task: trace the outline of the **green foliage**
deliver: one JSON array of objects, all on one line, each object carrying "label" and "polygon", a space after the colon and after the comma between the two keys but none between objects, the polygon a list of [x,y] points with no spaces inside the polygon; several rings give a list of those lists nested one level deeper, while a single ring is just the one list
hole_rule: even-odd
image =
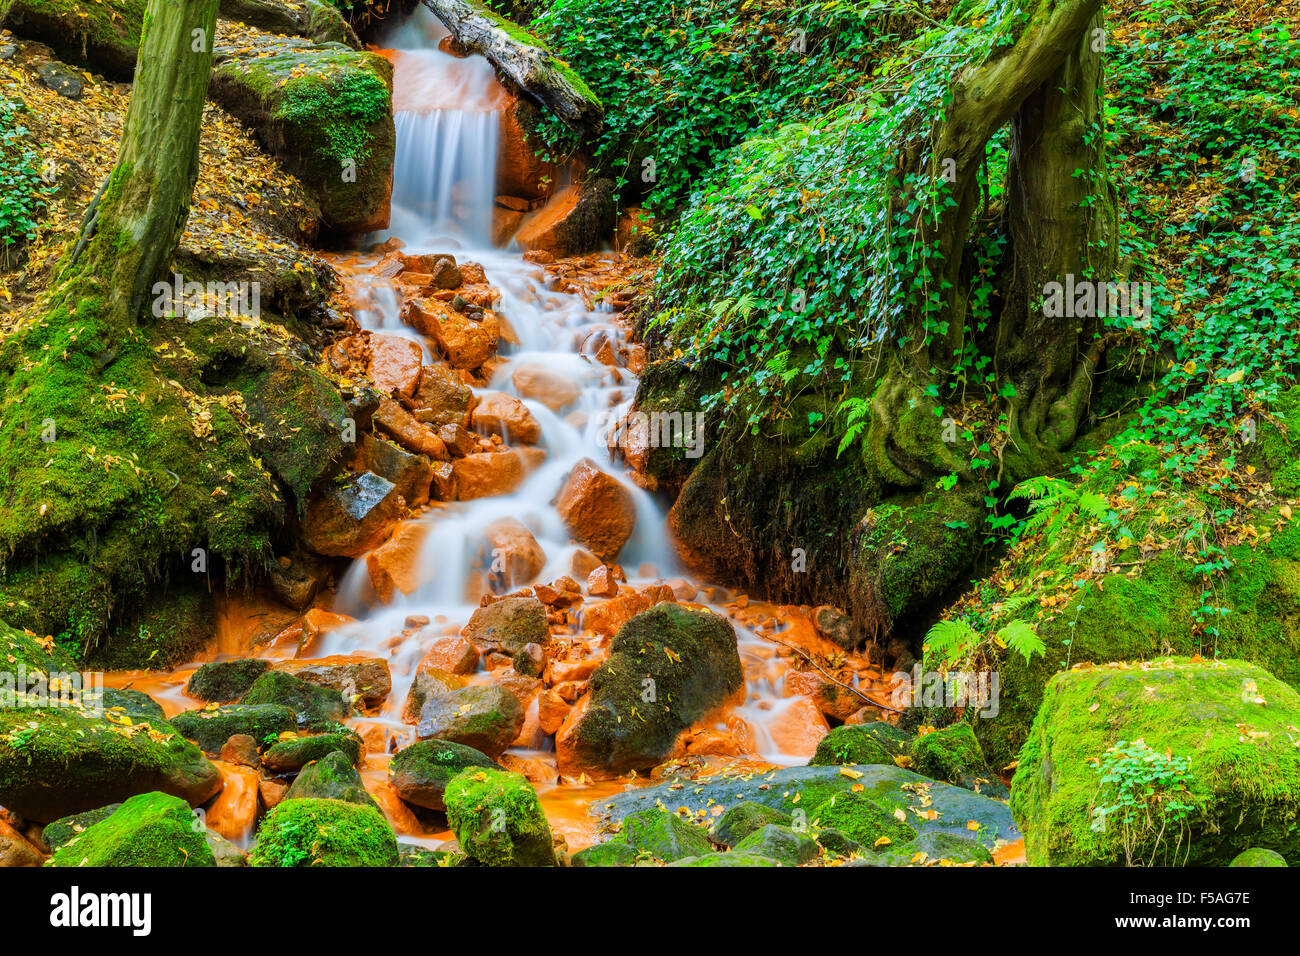
[{"label": "green foliage", "polygon": [[1151,847],[1151,854],[1145,865],[1153,865],[1161,850],[1176,863],[1178,849],[1188,837],[1187,822],[1194,807],[1188,800],[1191,779],[1190,760],[1186,757],[1159,753],[1139,739],[1134,741],[1120,741],[1106,751],[1096,768],[1100,776],[1099,804],[1092,809],[1092,828],[1101,833],[1111,826],[1119,826],[1128,866],[1139,865],[1142,861],[1134,856],[1138,847]]},{"label": "green foliage", "polygon": [[23,241],[36,229],[38,220],[53,190],[44,183],[40,170],[40,153],[35,149],[28,130],[21,123],[21,117],[26,108],[22,102],[0,96],[0,255],[7,257],[12,246]]},{"label": "green foliage", "polygon": [[[939,620],[927,632],[924,643],[926,655],[936,657],[944,668],[980,666],[994,648],[1007,649],[1017,654],[1027,662],[1035,655],[1044,656],[1046,647],[1033,626],[1022,620],[1012,620],[992,634],[980,633],[967,617]],[[1013,613],[1028,601],[1008,600],[1007,613]]]},{"label": "green foliage", "polygon": [[352,162],[359,164],[370,157],[372,136],[368,127],[385,116],[391,107],[391,95],[385,83],[374,73],[366,69],[349,69],[340,72],[327,82],[318,77],[288,84],[277,114],[292,122],[307,125],[319,125],[325,137],[325,153],[340,163]]}]

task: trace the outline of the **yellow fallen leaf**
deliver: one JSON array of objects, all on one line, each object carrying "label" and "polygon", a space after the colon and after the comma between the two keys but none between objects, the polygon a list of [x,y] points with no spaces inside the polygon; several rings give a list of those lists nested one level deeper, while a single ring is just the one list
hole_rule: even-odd
[{"label": "yellow fallen leaf", "polygon": [[892,844],[892,840],[886,836],[882,836],[874,842],[873,846],[877,848],[883,846]]},{"label": "yellow fallen leaf", "polygon": [[905,811],[900,808],[894,811],[893,816],[901,822],[906,822],[907,818]]},{"label": "yellow fallen leaf", "polygon": [[863,773],[852,769],[848,767],[841,767],[839,771],[841,775],[855,780],[859,779],[864,775]]}]

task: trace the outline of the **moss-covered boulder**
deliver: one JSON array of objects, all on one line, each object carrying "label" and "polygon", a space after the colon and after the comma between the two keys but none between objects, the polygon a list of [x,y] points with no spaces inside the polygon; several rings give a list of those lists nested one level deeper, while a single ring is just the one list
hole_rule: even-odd
[{"label": "moss-covered boulder", "polygon": [[29,688],[25,678],[47,679],[54,673],[77,673],[78,667],[69,653],[49,638],[42,639],[31,633],[14,628],[0,621],[0,679],[7,677],[8,690],[15,693],[22,693]]},{"label": "moss-covered boulder", "polygon": [[110,815],[63,842],[51,857],[50,865],[58,867],[211,867],[217,864],[204,835],[204,827],[198,823],[186,801],[164,793],[152,792],[132,796]]},{"label": "moss-covered boulder", "polygon": [[709,854],[704,856],[686,857],[666,864],[670,867],[694,868],[699,867],[734,868],[747,867],[778,867],[782,865],[779,861],[750,852],[733,851]]},{"label": "moss-covered boulder", "polygon": [[288,707],[274,704],[235,704],[181,712],[171,722],[178,732],[195,743],[207,753],[216,754],[230,737],[236,734],[246,734],[261,743],[298,728],[296,713]]},{"label": "moss-covered boulder", "polygon": [[247,658],[227,661],[210,662],[202,665],[192,674],[185,688],[185,693],[200,700],[211,702],[225,703],[239,699],[270,666],[270,661],[258,658]]},{"label": "moss-covered boulder", "polygon": [[112,815],[122,804],[114,803],[102,807],[70,815],[50,822],[43,828],[42,837],[51,850],[55,850],[74,837],[86,831],[90,827]]},{"label": "moss-covered boulder", "polygon": [[630,867],[636,865],[641,852],[620,840],[611,840],[587,848],[573,855],[570,865],[576,867]]},{"label": "moss-covered boulder", "polygon": [[875,849],[900,846],[914,839],[917,833],[906,821],[898,819],[898,811],[887,807],[864,793],[850,791],[837,794],[815,808],[810,817],[812,827],[823,827],[838,830],[864,846]]},{"label": "moss-covered boulder", "polygon": [[318,44],[302,39],[267,36],[251,49],[218,51],[209,96],[253,129],[262,145],[279,158],[319,200],[323,215],[332,227],[347,232],[368,232],[387,226],[395,143],[392,107],[392,65],[384,57],[334,44]]},{"label": "moss-covered boulder", "polygon": [[524,723],[525,715],[517,697],[506,688],[498,685],[487,686],[473,685],[427,696],[422,704],[416,731],[419,738],[449,741],[477,751],[491,759],[500,756],[517,737]]},{"label": "moss-covered boulder", "polygon": [[417,742],[402,749],[391,760],[389,766],[390,783],[401,799],[410,804],[435,810],[446,810],[443,797],[449,782],[464,770],[472,767],[499,769],[493,760],[481,752],[453,741],[431,739]]},{"label": "moss-covered boulder", "polygon": [[219,771],[169,723],[159,720],[139,720],[123,715],[90,717],[72,708],[20,707],[0,709],[0,805],[35,821],[44,822],[104,806],[138,794],[159,791],[182,798],[194,806],[205,801],[221,788]]},{"label": "moss-covered boulder", "polygon": [[691,856],[700,856],[714,852],[705,829],[683,819],[674,813],[658,809],[650,809],[630,814],[623,819],[619,839],[635,849],[650,854],[656,858],[668,862]]},{"label": "moss-covered boulder", "polygon": [[949,726],[918,737],[911,748],[911,769],[926,776],[979,792],[1005,798],[1006,789],[988,766],[971,725],[960,721]]},{"label": "moss-covered boulder", "polygon": [[105,712],[116,715],[123,715],[142,721],[165,720],[165,713],[162,706],[145,693],[130,689],[105,688],[101,690],[89,690],[81,692],[82,707],[89,713]]},{"label": "moss-covered boulder", "polygon": [[1274,849],[1286,857],[1300,853],[1300,753],[1291,742],[1300,723],[1300,694],[1261,668],[1239,661],[1214,662],[1173,658],[1147,663],[1075,668],[1051,679],[1013,779],[1011,806],[1024,835],[1030,865],[1121,865],[1131,862],[1206,865],[1225,864],[1244,848]]},{"label": "moss-covered boulder", "polygon": [[1263,867],[1267,868],[1288,867],[1287,862],[1280,854],[1273,850],[1258,848],[1250,848],[1237,855],[1227,866],[1232,867]]},{"label": "moss-covered boulder", "polygon": [[750,801],[745,801],[730,807],[716,820],[710,833],[710,839],[715,843],[728,847],[733,847],[750,834],[770,824],[788,824],[792,821],[790,815],[780,810]]},{"label": "moss-covered boulder", "polygon": [[466,858],[463,854],[447,851],[437,851],[418,846],[407,844],[399,844],[401,867],[452,867],[461,865]]},{"label": "moss-covered boulder", "polygon": [[920,853],[926,854],[917,863],[926,863],[938,861],[946,861],[954,863],[993,863],[993,855],[987,848],[972,840],[936,832],[928,832],[920,835],[914,840],[906,845],[898,848],[891,848],[892,852],[910,862]]},{"label": "moss-covered boulder", "polygon": [[639,614],[624,624],[612,642],[608,659],[590,677],[589,692],[556,736],[557,759],[562,774],[608,776],[652,768],[669,756],[679,734],[744,686],[734,630],[726,618],[709,611],[665,602]]},{"label": "moss-covered boulder", "polygon": [[79,0],[0,0],[0,24],[18,36],[48,44],[63,60],[83,64],[115,81],[130,81],[134,73],[147,0],[106,0],[90,3]]},{"label": "moss-covered boulder", "polygon": [[379,867],[400,865],[398,845],[394,833],[382,814],[372,806],[331,799],[294,799],[281,802],[260,823],[254,848],[249,857],[249,865],[256,867]]},{"label": "moss-covered boulder", "polygon": [[550,828],[535,792],[522,776],[504,771],[471,767],[454,777],[447,786],[444,797],[448,819],[462,850],[473,859],[487,866],[554,866],[556,861]]},{"label": "moss-covered boulder", "polygon": [[768,824],[749,835],[736,845],[733,852],[746,852],[776,860],[784,865],[793,866],[808,862],[818,857],[820,850],[818,843],[806,833],[799,833],[789,827],[776,824]]},{"label": "moss-covered boulder", "polygon": [[[814,755],[808,764],[815,765],[893,764],[895,755],[906,753],[906,746],[910,739],[904,732],[898,731],[887,724],[872,723],[857,725],[846,725],[834,728],[819,742]],[[897,733],[898,737],[891,737],[881,730],[884,726]]]},{"label": "moss-covered boulder", "polygon": [[305,766],[285,793],[285,800],[308,799],[330,799],[379,808],[378,804],[366,789],[357,770],[347,756],[339,751],[333,751],[324,757]]},{"label": "moss-covered boulder", "polygon": [[317,735],[281,740],[271,746],[262,756],[263,762],[268,769],[276,773],[286,773],[298,770],[310,763],[319,760],[336,751],[340,752],[355,766],[360,760],[360,740],[354,735],[338,733],[326,733]]},{"label": "moss-covered boulder", "polygon": [[339,720],[348,715],[349,708],[338,691],[306,681],[283,671],[271,670],[260,675],[240,699],[240,703],[245,706],[274,705],[288,708],[294,712],[299,726],[317,725]]},{"label": "moss-covered boulder", "polygon": [[822,828],[811,831],[813,838],[827,855],[833,857],[847,857],[860,854],[866,854],[872,852],[841,831],[833,828]]},{"label": "moss-covered boulder", "polygon": [[220,0],[219,15],[222,19],[239,22],[272,33],[291,36],[301,36],[319,42],[337,42],[356,49],[362,48],[354,30],[335,6],[325,0],[303,0],[299,2],[281,2],[277,0]]}]

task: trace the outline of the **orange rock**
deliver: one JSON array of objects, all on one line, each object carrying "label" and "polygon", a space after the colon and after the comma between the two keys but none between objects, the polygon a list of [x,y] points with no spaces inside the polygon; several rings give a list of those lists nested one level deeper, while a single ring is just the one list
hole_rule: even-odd
[{"label": "orange rock", "polygon": [[498,247],[506,245],[515,234],[525,218],[525,213],[494,205],[492,210],[491,239],[493,245]]},{"label": "orange rock", "polygon": [[436,460],[446,460],[450,457],[442,440],[432,428],[417,421],[412,415],[391,399],[383,399],[374,415],[374,422],[397,443],[411,452],[425,455]]},{"label": "orange rock", "polygon": [[606,636],[613,636],[631,617],[660,603],[674,600],[672,592],[666,585],[652,585],[637,591],[627,591],[608,601],[585,606],[582,611],[581,623],[584,628]]},{"label": "orange rock", "polygon": [[479,652],[473,643],[464,638],[456,636],[446,636],[435,641],[418,665],[417,671],[440,670],[453,674],[462,675],[473,673],[479,662]]},{"label": "orange rock", "polygon": [[828,723],[820,710],[811,700],[801,697],[789,699],[789,704],[778,704],[778,709],[767,724],[767,729],[779,751],[789,756],[811,758],[815,752],[817,745],[830,731]]},{"label": "orange rock", "polygon": [[570,574],[585,581],[595,569],[601,565],[600,560],[583,549],[578,548],[574,551],[570,559]]},{"label": "orange rock", "polygon": [[594,597],[617,597],[619,586],[609,566],[603,564],[591,572],[587,580],[587,593]]},{"label": "orange rock", "polygon": [[551,734],[556,733],[566,718],[571,708],[570,704],[552,689],[546,689],[538,697],[538,710],[539,724],[544,733]]},{"label": "orange rock", "polygon": [[552,689],[561,699],[571,704],[575,703],[586,691],[587,681],[566,681],[554,685]]},{"label": "orange rock", "polygon": [[455,481],[454,470],[450,461],[445,462],[435,462],[433,469],[433,477],[430,492],[431,496],[439,501],[451,501],[455,499]]},{"label": "orange rock", "polygon": [[462,457],[477,452],[480,438],[463,426],[457,423],[442,425],[438,433],[448,450],[449,454],[455,457]]},{"label": "orange rock", "polygon": [[632,494],[618,480],[603,472],[590,459],[584,458],[576,464],[556,502],[556,510],[575,539],[605,561],[613,561],[631,535],[636,523],[636,505]]},{"label": "orange rock", "polygon": [[240,842],[252,832],[257,816],[260,778],[258,772],[250,768],[215,761],[225,785],[206,811],[205,821],[207,826],[232,842]]},{"label": "orange rock", "polygon": [[551,660],[549,674],[551,684],[573,681],[586,681],[602,662],[598,656],[579,660]]},{"label": "orange rock", "polygon": [[417,298],[408,301],[404,307],[404,318],[417,330],[433,339],[454,369],[476,369],[495,353],[500,333],[496,318],[489,312],[483,313],[482,321],[474,322],[467,314],[458,312],[449,305],[433,298]]},{"label": "orange rock", "polygon": [[371,356],[368,369],[368,373],[379,391],[385,395],[399,394],[408,397],[412,396],[418,387],[421,373],[422,351],[417,343],[408,339],[371,331],[369,338]]},{"label": "orange rock", "polygon": [[863,706],[863,700],[851,691],[826,678],[817,671],[788,671],[783,682],[783,691],[786,696],[802,696],[809,699],[828,717],[840,722],[844,721]]},{"label": "orange rock", "polygon": [[529,201],[550,196],[556,177],[557,168],[537,155],[540,144],[528,136],[524,129],[533,127],[528,114],[536,114],[536,107],[513,96],[499,115],[500,131],[498,139],[497,174],[496,192],[501,195],[498,200],[513,197],[523,199],[523,210],[529,209]]},{"label": "orange rock", "polygon": [[366,555],[366,563],[372,586],[381,603],[389,604],[397,592],[407,595],[414,593],[422,582],[419,576],[419,561],[423,544],[432,526],[426,522],[410,521],[399,525],[387,542]]},{"label": "orange rock", "polygon": [[261,766],[261,759],[258,753],[257,743],[249,734],[234,734],[221,747],[220,760],[230,765],[256,768]]},{"label": "orange rock", "polygon": [[530,530],[521,522],[513,518],[502,518],[488,525],[484,532],[490,551],[490,571],[508,588],[517,587],[534,579],[542,570],[546,562],[545,553]]},{"label": "orange rock", "polygon": [[[529,472],[545,458],[544,453],[539,449],[513,449],[502,453],[478,453],[454,460],[452,464],[455,486],[455,499],[461,501],[510,493],[521,484]],[[537,452],[531,456],[525,452]]]},{"label": "orange rock", "polygon": [[534,363],[529,363],[517,366],[512,373],[512,382],[520,395],[540,402],[557,413],[577,401],[581,394],[581,387],[570,379]]},{"label": "orange rock", "polygon": [[411,400],[416,420],[437,427],[453,423],[467,428],[476,399],[468,385],[461,380],[458,373],[444,365],[439,364],[422,367],[419,385]]},{"label": "orange rock", "polygon": [[734,757],[743,756],[749,752],[742,741],[737,738],[730,730],[721,730],[714,728],[698,728],[687,732],[679,738],[676,745],[684,756],[715,756]]},{"label": "orange rock", "polygon": [[301,620],[302,638],[299,649],[299,657],[308,652],[318,644],[324,635],[355,620],[349,616],[330,612],[317,608],[312,608],[305,613]]},{"label": "orange rock", "polygon": [[43,865],[44,858],[40,850],[25,837],[12,827],[8,821],[0,818],[0,867],[38,867]]},{"label": "orange rock", "polygon": [[501,392],[494,391],[481,395],[471,418],[472,426],[480,432],[500,435],[508,443],[536,444],[542,435],[540,425],[520,400]]},{"label": "orange rock", "polygon": [[332,689],[342,694],[349,700],[359,697],[365,706],[375,706],[383,702],[391,690],[391,675],[388,663],[384,658],[366,656],[360,653],[274,662],[271,668],[285,672],[311,683]]},{"label": "orange rock", "polygon": [[483,265],[476,263],[467,261],[460,264],[459,268],[465,284],[468,285],[487,284],[487,279]]},{"label": "orange rock", "polygon": [[509,753],[505,753],[497,760],[501,767],[508,771],[519,774],[533,784],[555,784],[559,782],[559,773],[557,769],[545,761],[535,758],[525,758]]},{"label": "orange rock", "polygon": [[288,788],[287,784],[275,780],[261,779],[258,784],[258,790],[262,805],[268,812],[282,801]]}]

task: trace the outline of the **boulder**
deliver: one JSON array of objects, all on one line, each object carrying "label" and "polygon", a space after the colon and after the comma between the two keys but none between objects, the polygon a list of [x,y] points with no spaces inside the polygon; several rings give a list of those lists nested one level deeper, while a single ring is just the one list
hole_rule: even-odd
[{"label": "boulder", "polygon": [[43,828],[42,837],[53,852],[74,837],[85,832],[88,828],[112,815],[121,806],[120,802],[67,816],[50,822]]},{"label": "boulder", "polygon": [[366,555],[365,562],[371,585],[379,602],[388,604],[399,594],[408,595],[413,593],[422,585],[421,570],[421,557],[424,544],[432,528],[431,523],[411,521],[400,524],[387,541]]},{"label": "boulder", "polygon": [[391,827],[375,807],[331,799],[295,799],[282,801],[264,818],[258,831],[256,844],[249,857],[249,865],[256,867],[346,867],[397,866],[400,860],[397,842]]},{"label": "boulder", "polygon": [[218,769],[172,725],[162,720],[139,720],[123,715],[112,719],[88,717],[71,708],[19,707],[0,709],[0,805],[33,821],[45,822],[157,790],[182,798],[194,806],[207,800],[222,787]]},{"label": "boulder", "polygon": [[491,758],[499,757],[515,740],[524,724],[524,711],[514,694],[501,686],[470,686],[427,697],[421,707],[416,732],[420,739],[434,738],[451,741],[479,751]]},{"label": "boulder", "polygon": [[134,75],[146,4],[145,0],[108,0],[104,3],[86,4],[45,0],[8,0],[0,6],[0,24],[17,36],[45,43],[66,61],[85,65],[115,81],[128,83]]},{"label": "boulder", "polygon": [[448,819],[462,850],[471,858],[486,866],[552,866],[556,863],[550,827],[535,793],[523,777],[500,770],[471,767],[461,772],[448,783],[444,796]]},{"label": "boulder", "polygon": [[403,514],[407,504],[393,483],[371,472],[364,472],[329,484],[308,503],[306,515],[302,519],[302,542],[318,554],[341,557],[356,557],[380,544],[386,536],[390,528]]},{"label": "boulder", "polygon": [[329,563],[317,556],[302,550],[295,545],[290,554],[280,556],[274,561],[268,563],[268,583],[275,597],[289,607],[299,611],[305,611],[328,582],[331,571]]},{"label": "boulder", "polygon": [[1232,867],[1261,867],[1272,868],[1289,866],[1286,861],[1277,851],[1260,848],[1250,848],[1235,856],[1227,866]]},{"label": "boulder", "polygon": [[361,44],[353,30],[339,10],[326,0],[302,0],[302,2],[284,3],[279,0],[220,0],[219,15],[222,19],[240,22],[270,33],[291,36],[302,36],[322,43],[331,42],[341,43],[354,49],[361,49]]},{"label": "boulder", "polygon": [[494,761],[482,752],[449,740],[431,739],[417,742],[404,748],[393,757],[389,765],[389,780],[394,789],[406,803],[435,810],[445,810],[444,794],[451,780],[467,768],[499,769]]},{"label": "boulder", "polygon": [[412,397],[419,385],[423,353],[418,343],[408,338],[371,331],[368,335],[369,359],[367,371],[377,390],[387,397]]},{"label": "boulder", "polygon": [[512,657],[530,643],[546,644],[550,639],[545,606],[534,597],[505,597],[474,611],[460,634],[480,647],[499,649]]},{"label": "boulder", "polygon": [[513,238],[524,251],[545,251],[556,257],[577,256],[597,249],[612,240],[616,221],[614,181],[607,179],[584,180],[580,185],[566,187],[554,193],[543,207],[526,215]]},{"label": "boulder", "polygon": [[259,677],[241,699],[242,705],[277,705],[289,708],[295,713],[299,725],[319,724],[338,720],[351,714],[351,700],[345,702],[339,690],[310,681],[281,670],[272,669]]},{"label": "boulder", "polygon": [[456,500],[462,501],[508,494],[519,487],[533,468],[540,464],[545,454],[539,449],[512,449],[504,452],[472,454],[452,461],[452,472]]},{"label": "boulder", "polygon": [[632,618],[619,631],[611,644],[609,658],[591,676],[588,695],[575,707],[556,736],[557,759],[562,773],[575,776],[584,771],[592,775],[609,776],[652,768],[670,755],[679,734],[742,688],[744,681],[733,628],[725,618],[704,609],[695,610],[674,604],[662,604]]},{"label": "boulder", "polygon": [[109,816],[63,842],[51,857],[50,865],[59,867],[214,867],[216,860],[186,800],[162,792],[149,792],[130,797]]},{"label": "boulder", "polygon": [[476,313],[482,317],[477,321],[469,314],[456,311],[451,305],[435,298],[419,297],[407,300],[403,308],[403,318],[410,325],[433,340],[452,368],[475,370],[496,353],[500,335],[500,324],[492,312]]},{"label": "boulder", "polygon": [[735,852],[750,853],[776,860],[784,865],[794,866],[814,860],[821,852],[817,842],[807,834],[796,832],[788,826],[772,823],[764,826],[748,835],[736,845]]},{"label": "boulder", "polygon": [[182,712],[174,717],[171,723],[180,734],[193,741],[207,753],[218,754],[226,741],[235,734],[246,734],[259,743],[296,729],[298,721],[292,708],[271,703],[257,704],[242,703]]},{"label": "boulder", "polygon": [[576,402],[581,396],[582,390],[579,384],[564,376],[535,363],[526,363],[516,366],[512,374],[512,383],[521,396],[541,402],[553,411],[559,413]]},{"label": "boulder", "polygon": [[541,428],[537,421],[519,399],[496,390],[481,395],[471,417],[471,424],[479,433],[500,435],[507,444],[535,444],[541,439]]},{"label": "boulder", "polygon": [[819,766],[869,764],[895,764],[895,754],[872,728],[883,725],[866,724],[835,727],[818,744],[810,765]]},{"label": "boulder", "polygon": [[624,842],[617,840],[611,840],[604,843],[595,844],[573,855],[569,865],[576,867],[628,867],[636,865],[639,855],[638,851]]},{"label": "boulder", "polygon": [[368,432],[361,437],[360,448],[365,470],[378,475],[392,483],[409,507],[416,508],[428,502],[433,478],[433,465],[424,454],[411,452],[391,441]]},{"label": "boulder", "polygon": [[734,847],[746,837],[770,824],[788,825],[791,820],[790,815],[774,808],[750,801],[746,801],[729,807],[714,823],[710,836],[712,842],[728,847]]},{"label": "boulder", "polygon": [[920,862],[929,863],[943,861],[960,864],[969,863],[991,864],[995,861],[992,853],[986,848],[975,841],[937,832],[929,832],[919,835],[916,839],[902,847],[891,851],[899,857],[911,861],[919,854],[926,854]]},{"label": "boulder", "polygon": [[250,48],[218,50],[208,96],[251,128],[264,148],[277,157],[317,199],[328,225],[346,232],[369,232],[388,226],[395,142],[392,102],[392,65],[385,57],[332,44],[323,46],[298,38],[261,36]]},{"label": "boulder", "polygon": [[418,665],[418,671],[433,669],[459,675],[473,673],[477,667],[480,655],[474,644],[463,637],[448,636],[436,639]]},{"label": "boulder", "polygon": [[819,805],[810,813],[809,822],[812,827],[835,829],[865,847],[876,849],[901,847],[916,838],[916,830],[904,819],[899,819],[896,810],[873,798],[865,792],[850,791],[835,794]]},{"label": "boulder", "polygon": [[503,518],[492,522],[484,531],[490,553],[489,569],[505,588],[519,587],[533,580],[545,568],[546,556],[532,532],[521,522],[513,518]]},{"label": "boulder", "polygon": [[675,813],[659,809],[648,809],[624,816],[618,839],[640,852],[645,852],[662,861],[669,862],[691,856],[700,856],[714,852],[705,830]]},{"label": "boulder", "polygon": [[0,819],[0,868],[27,867],[38,867],[44,865],[44,858],[40,850],[20,834],[6,821]]},{"label": "boulder", "polygon": [[262,757],[262,761],[268,769],[277,774],[296,772],[312,762],[321,760],[336,751],[341,753],[354,765],[360,762],[360,740],[355,736],[339,733],[326,733],[317,735],[280,740],[271,746]]},{"label": "boulder", "polygon": [[918,737],[912,745],[910,768],[926,776],[1003,799],[1008,793],[987,763],[970,724],[960,721],[949,726]]},{"label": "boulder", "polygon": [[779,861],[753,853],[732,851],[725,853],[718,853],[697,857],[687,857],[668,864],[669,867],[720,867],[724,868],[749,867],[778,867],[782,865]]},{"label": "boulder", "polygon": [[[1270,848],[1289,858],[1300,854],[1300,831],[1292,823],[1300,809],[1300,753],[1291,741],[1300,722],[1300,694],[1256,665],[1241,662],[1170,658],[1145,663],[1079,667],[1050,679],[1012,782],[1011,808],[1025,834],[1026,858],[1031,865],[1114,865],[1135,862],[1194,866],[1227,864],[1246,847]],[[1156,776],[1150,783],[1134,767]],[[1164,807],[1181,806],[1172,816]]]},{"label": "boulder", "polygon": [[283,797],[286,802],[304,799],[331,799],[379,809],[379,805],[366,789],[358,772],[349,756],[339,750],[334,750],[317,760],[307,763],[298,774]]},{"label": "boulder", "polygon": [[575,540],[606,562],[613,562],[636,527],[636,503],[632,493],[616,479],[600,470],[594,461],[584,458],[572,469],[556,502],[556,510]]},{"label": "boulder", "polygon": [[456,372],[444,365],[423,366],[419,387],[412,397],[413,415],[418,421],[439,428],[445,425],[468,426],[472,410],[476,399],[471,389],[459,377]]},{"label": "boulder", "polygon": [[275,670],[284,672],[309,683],[334,690],[344,702],[358,699],[368,708],[384,702],[391,690],[391,676],[388,662],[381,658],[338,655],[324,658],[277,661],[274,665]]}]

